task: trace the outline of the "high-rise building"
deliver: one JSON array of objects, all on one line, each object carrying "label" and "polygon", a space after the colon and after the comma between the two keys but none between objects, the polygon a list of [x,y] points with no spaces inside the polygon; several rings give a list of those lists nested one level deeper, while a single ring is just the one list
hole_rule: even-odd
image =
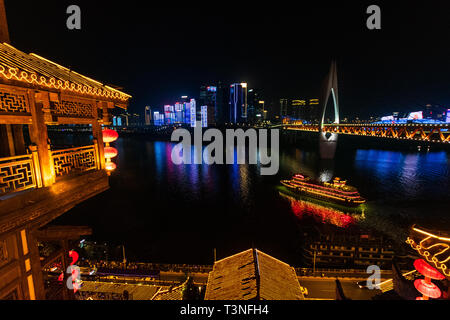
[{"label": "high-rise building", "polygon": [[[199,102],[202,107],[206,105],[207,119],[207,125],[210,126],[214,125],[216,121],[215,120],[216,111],[217,107],[217,86],[201,86],[200,91],[200,97]],[[202,111],[200,112],[203,112],[203,108]]]},{"label": "high-rise building", "polygon": [[190,123],[191,127],[196,127],[197,114],[196,101],[195,99],[190,99]]},{"label": "high-rise building", "polygon": [[248,106],[247,97],[247,83],[235,83],[230,86],[230,100],[229,104],[230,108],[229,111],[229,122],[236,124],[236,123],[247,122],[247,110]]},{"label": "high-rise building", "polygon": [[288,116],[288,99],[284,98],[283,98],[281,99],[280,100],[280,117],[283,118]]},{"label": "high-rise building", "polygon": [[184,104],[179,102],[176,102],[174,106],[175,118],[175,123],[182,123],[184,122],[185,114],[184,116],[185,111],[184,108]]},{"label": "high-rise building", "polygon": [[209,127],[208,126],[208,121],[209,123],[208,114],[208,106],[204,105],[206,106],[201,106],[201,124],[203,128]]},{"label": "high-rise building", "polygon": [[152,120],[151,112],[151,108],[148,106],[146,106],[145,109],[145,125],[151,125],[151,118]]},{"label": "high-rise building", "polygon": [[264,104],[265,102],[263,97],[262,90],[255,88],[253,88],[248,90],[248,97],[247,101],[248,105],[247,112],[247,118],[248,122],[253,122],[264,119]]},{"label": "high-rise building", "polygon": [[215,115],[214,120],[215,118],[215,123],[220,125],[229,122],[229,99],[230,91],[229,86],[223,84],[219,81],[217,84],[216,89],[216,104]]},{"label": "high-rise building", "polygon": [[165,125],[164,124],[164,114],[161,114],[157,111],[153,113],[153,121],[154,125],[159,126]]},{"label": "high-rise building", "polygon": [[164,108],[164,113],[165,123],[168,124],[172,124],[176,122],[175,115],[175,110],[173,105],[165,105]]}]

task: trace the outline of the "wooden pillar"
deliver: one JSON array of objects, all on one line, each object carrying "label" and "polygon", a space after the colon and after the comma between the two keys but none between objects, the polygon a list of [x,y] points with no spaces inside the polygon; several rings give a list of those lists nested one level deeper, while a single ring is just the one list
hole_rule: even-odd
[{"label": "wooden pillar", "polygon": [[9,157],[10,155],[9,146],[6,128],[6,124],[0,124],[0,157]]},{"label": "wooden pillar", "polygon": [[96,144],[96,148],[98,151],[98,164],[97,166],[99,170],[101,170],[105,169],[105,168],[104,146],[102,132],[102,128],[97,119],[98,117],[98,110],[101,106],[102,102],[97,102],[97,106],[94,110],[94,120],[92,123],[92,130],[93,134],[94,144]]},{"label": "wooden pillar", "polygon": [[14,144],[16,153],[16,155],[22,155],[26,154],[25,141],[24,142],[23,129],[23,125],[21,124],[15,124],[17,125],[12,125],[13,127]]},{"label": "wooden pillar", "polygon": [[49,151],[48,135],[47,128],[44,119],[43,106],[49,106],[49,98],[47,92],[42,92],[36,93],[32,90],[28,90],[28,95],[30,103],[30,107],[32,116],[32,125],[29,126],[31,142],[36,145],[39,158],[42,179],[44,187],[51,186],[55,181],[55,176],[53,164],[53,160]]},{"label": "wooden pillar", "polygon": [[11,156],[12,157],[16,155],[14,143],[14,140],[12,126],[11,124],[6,124],[6,131],[8,144],[9,152],[9,156]]},{"label": "wooden pillar", "polygon": [[42,269],[40,261],[40,257],[37,240],[31,231],[28,235],[28,241],[29,249],[30,253],[31,267],[34,283],[35,295],[37,300],[45,300],[45,291],[43,279]]},{"label": "wooden pillar", "polygon": [[111,111],[114,107],[114,103],[112,102],[104,102],[103,105],[103,124],[106,125],[111,125],[111,122],[109,108]]},{"label": "wooden pillar", "polygon": [[[36,253],[32,247],[36,244],[32,242],[34,238],[30,234],[29,229],[23,229],[17,232],[18,246],[18,256],[19,266],[21,274],[21,285],[23,292],[23,298],[26,300],[35,300],[41,297],[41,292],[38,296],[36,293],[36,287],[43,289],[43,281],[41,288],[40,286],[42,279],[38,279],[40,275],[39,274],[40,266],[36,271],[36,276],[34,273],[32,260]],[[38,259],[39,265],[40,265],[39,257]],[[37,250],[37,244],[35,249]]]}]

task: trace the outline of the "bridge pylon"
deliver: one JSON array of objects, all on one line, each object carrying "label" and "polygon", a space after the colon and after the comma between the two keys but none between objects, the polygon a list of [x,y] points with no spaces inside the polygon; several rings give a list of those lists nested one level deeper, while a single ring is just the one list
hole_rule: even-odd
[{"label": "bridge pylon", "polygon": [[319,105],[321,114],[320,118],[319,127],[319,141],[320,157],[323,159],[333,159],[334,157],[337,145],[338,135],[337,133],[323,132],[327,104],[330,97],[331,96],[333,100],[334,110],[334,123],[339,125],[339,110],[338,93],[337,70],[336,61],[332,60],[329,72],[325,78],[322,87]]}]

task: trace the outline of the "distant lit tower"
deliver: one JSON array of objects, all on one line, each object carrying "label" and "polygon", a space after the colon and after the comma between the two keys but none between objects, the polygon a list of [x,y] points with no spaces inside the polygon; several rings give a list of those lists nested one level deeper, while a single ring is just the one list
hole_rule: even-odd
[{"label": "distant lit tower", "polygon": [[248,90],[248,94],[247,103],[248,104],[247,111],[247,120],[250,122],[254,122],[263,118],[264,114],[262,107],[263,107],[261,103],[259,102],[265,100],[263,99],[262,90],[253,88]]},{"label": "distant lit tower", "polygon": [[145,125],[151,125],[152,118],[151,109],[149,106],[146,106],[145,109]]},{"label": "distant lit tower", "polygon": [[247,106],[248,108],[247,99],[247,83],[235,83],[230,86],[230,103],[229,101],[230,109],[229,122],[234,123],[234,124],[247,121]]},{"label": "distant lit tower", "polygon": [[287,117],[288,113],[288,99],[283,98],[281,99],[280,100],[280,117],[282,118]]},{"label": "distant lit tower", "polygon": [[215,115],[214,120],[215,118],[215,123],[220,125],[229,122],[229,100],[230,90],[228,85],[225,85],[219,81],[217,84],[216,89],[216,104]]},{"label": "distant lit tower", "polygon": [[190,99],[190,123],[191,127],[196,127],[197,113],[196,100],[194,99]]},{"label": "distant lit tower", "polygon": [[202,107],[201,114],[202,112],[202,119],[206,109],[207,125],[210,126],[215,124],[215,119],[217,104],[217,86],[200,86],[200,95],[199,102]]}]

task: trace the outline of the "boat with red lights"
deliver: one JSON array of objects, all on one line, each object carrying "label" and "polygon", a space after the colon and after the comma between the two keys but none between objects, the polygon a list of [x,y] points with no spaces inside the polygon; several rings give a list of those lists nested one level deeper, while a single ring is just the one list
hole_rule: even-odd
[{"label": "boat with red lights", "polygon": [[301,174],[295,174],[291,180],[282,180],[281,184],[298,194],[305,195],[310,197],[332,202],[348,207],[358,207],[367,201],[361,196],[356,188],[347,184],[347,181],[337,177],[332,180],[332,182],[320,182],[312,180],[311,178]]}]

